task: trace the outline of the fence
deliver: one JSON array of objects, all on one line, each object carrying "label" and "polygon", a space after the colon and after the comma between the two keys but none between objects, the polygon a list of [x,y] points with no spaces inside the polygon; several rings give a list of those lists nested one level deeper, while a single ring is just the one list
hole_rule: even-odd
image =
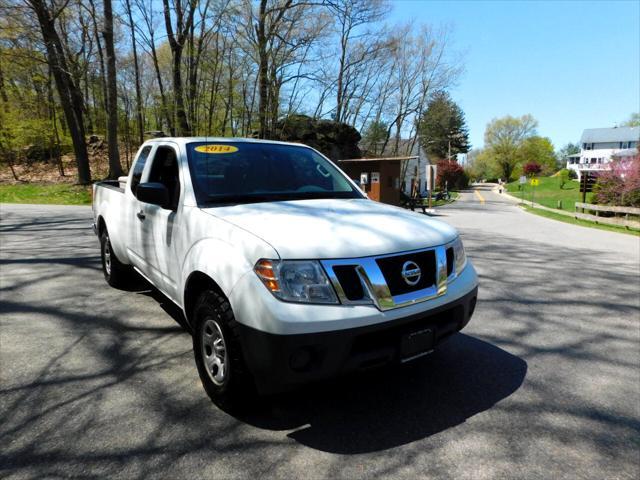
[{"label": "fence", "polygon": [[[593,221],[597,223],[604,224],[622,226],[629,228],[633,228],[640,229],[640,208],[599,205],[577,202],[576,201],[574,217],[581,219]],[[624,214],[624,217],[614,216],[602,216],[598,214],[601,212],[619,214]],[[595,214],[583,213],[586,210],[595,212]],[[577,212],[580,208],[583,212]],[[635,217],[630,219],[630,215]]]}]

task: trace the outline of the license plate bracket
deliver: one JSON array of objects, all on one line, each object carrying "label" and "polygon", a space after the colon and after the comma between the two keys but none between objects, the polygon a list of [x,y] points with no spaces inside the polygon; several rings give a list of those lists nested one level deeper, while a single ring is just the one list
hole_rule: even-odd
[{"label": "license plate bracket", "polygon": [[435,339],[435,333],[433,329],[428,328],[412,332],[402,335],[400,345],[400,358],[401,362],[406,362],[427,354],[433,351]]}]

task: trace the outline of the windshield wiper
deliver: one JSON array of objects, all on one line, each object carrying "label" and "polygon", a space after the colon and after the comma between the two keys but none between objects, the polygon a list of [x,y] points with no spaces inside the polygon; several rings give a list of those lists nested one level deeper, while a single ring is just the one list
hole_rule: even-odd
[{"label": "windshield wiper", "polygon": [[324,199],[337,199],[360,198],[352,192],[290,192],[286,193],[260,194],[212,194],[208,195],[207,203],[216,204],[239,204],[286,201]]},{"label": "windshield wiper", "polygon": [[240,195],[236,194],[222,195],[215,195],[208,195],[207,203],[239,204],[240,203],[254,203],[270,201],[273,199],[269,196],[261,195]]}]

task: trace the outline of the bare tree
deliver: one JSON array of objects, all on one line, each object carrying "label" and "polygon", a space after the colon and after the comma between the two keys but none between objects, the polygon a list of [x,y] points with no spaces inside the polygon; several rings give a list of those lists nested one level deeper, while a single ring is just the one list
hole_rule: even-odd
[{"label": "bare tree", "polygon": [[151,56],[159,92],[160,102],[159,110],[161,114],[160,116],[166,124],[168,131],[174,136],[176,132],[174,126],[173,116],[169,107],[168,101],[162,74],[160,68],[158,55],[155,38],[155,31],[156,27],[154,20],[153,2],[150,0],[147,5],[144,0],[135,0],[136,4],[144,22],[146,30],[139,29],[138,31],[148,48]]},{"label": "bare tree", "polygon": [[[163,0],[165,26],[168,40],[172,53],[172,75],[174,95],[174,102],[175,112],[178,129],[178,135],[191,136],[191,129],[185,108],[184,94],[182,76],[182,56],[184,49],[186,40],[194,20],[194,16],[198,0],[174,0],[172,9],[170,5],[170,0]],[[175,11],[175,29],[172,23],[171,9]]]},{"label": "bare tree", "polygon": [[327,5],[334,15],[337,24],[339,49],[339,57],[336,81],[336,107],[334,117],[337,121],[344,121],[346,116],[345,105],[350,100],[347,93],[351,79],[355,76],[354,70],[361,64],[374,58],[377,53],[386,47],[386,42],[378,40],[382,35],[378,32],[362,28],[380,20],[389,9],[384,0],[327,0]]},{"label": "bare tree", "polygon": [[248,30],[246,35],[255,52],[255,58],[257,65],[259,138],[269,138],[273,133],[272,128],[279,114],[280,96],[284,84],[293,81],[302,74],[288,73],[306,59],[309,51],[309,46],[321,36],[326,19],[317,8],[323,5],[323,1],[261,0],[256,15],[249,0],[245,2],[254,31]]},{"label": "bare tree", "polygon": [[53,74],[69,131],[72,140],[78,168],[78,181],[82,184],[87,184],[91,182],[91,176],[85,139],[85,134],[83,118],[83,101],[82,94],[78,86],[71,77],[66,56],[56,26],[56,20],[66,7],[67,3],[51,8],[42,0],[27,0],[37,17],[47,54],[47,59]]},{"label": "bare tree", "polygon": [[130,0],[125,0],[126,10],[130,29],[132,50],[134,65],[136,99],[136,112],[138,128],[138,139],[140,144],[142,144],[144,140],[144,117],[142,101],[139,63],[138,58],[136,36],[136,30],[134,24]]},{"label": "bare tree", "polygon": [[119,156],[118,135],[118,101],[116,79],[116,62],[113,35],[113,16],[111,0],[103,0],[104,12],[104,26],[103,35],[105,42],[105,48],[107,56],[107,132],[108,154],[109,169],[108,178],[117,178],[123,174]]}]

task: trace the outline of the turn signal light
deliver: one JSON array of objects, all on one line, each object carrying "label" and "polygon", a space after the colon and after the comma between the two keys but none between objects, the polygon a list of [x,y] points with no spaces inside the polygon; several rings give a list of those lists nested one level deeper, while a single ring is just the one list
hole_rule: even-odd
[{"label": "turn signal light", "polygon": [[255,272],[269,290],[273,293],[280,291],[280,286],[275,274],[273,267],[273,262],[269,260],[261,260],[255,265],[254,270]]}]

